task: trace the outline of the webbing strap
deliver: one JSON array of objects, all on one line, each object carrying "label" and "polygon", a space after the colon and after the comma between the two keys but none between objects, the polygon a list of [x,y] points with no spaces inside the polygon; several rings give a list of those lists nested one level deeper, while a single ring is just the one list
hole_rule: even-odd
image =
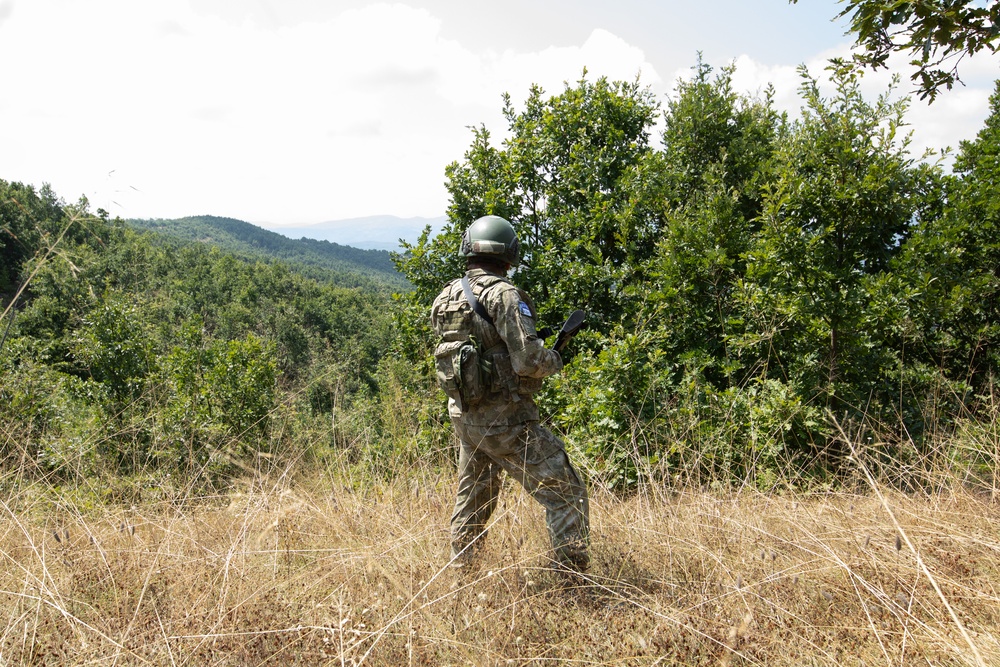
[{"label": "webbing strap", "polygon": [[475,296],[472,290],[468,277],[464,276],[461,279],[461,283],[465,297],[475,312],[486,320],[490,325],[494,325],[494,322],[484,307]]}]

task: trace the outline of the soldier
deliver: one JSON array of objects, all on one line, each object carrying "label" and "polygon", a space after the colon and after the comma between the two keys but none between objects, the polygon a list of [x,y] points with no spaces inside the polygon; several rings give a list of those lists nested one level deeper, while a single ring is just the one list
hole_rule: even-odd
[{"label": "soldier", "polygon": [[511,223],[496,215],[478,218],[464,233],[460,254],[468,260],[465,277],[449,282],[432,305],[431,323],[442,342],[435,351],[439,380],[449,397],[449,414],[460,441],[459,480],[456,503],[451,522],[453,564],[460,566],[469,562],[485,537],[487,523],[496,506],[502,470],[518,481],[543,507],[557,567],[583,573],[589,566],[589,511],[586,487],[569,460],[562,441],[539,423],[539,412],[533,398],[544,378],[562,370],[563,362],[558,352],[545,348],[536,331],[536,312],[531,298],[505,278],[511,267],[519,262],[519,242]]}]

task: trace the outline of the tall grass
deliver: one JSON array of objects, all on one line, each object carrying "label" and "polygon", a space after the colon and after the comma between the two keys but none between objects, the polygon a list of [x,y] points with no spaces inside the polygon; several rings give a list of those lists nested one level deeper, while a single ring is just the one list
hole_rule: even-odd
[{"label": "tall grass", "polygon": [[[994,404],[903,460],[916,484],[902,488],[878,443],[884,435],[876,424],[839,425],[857,476],[834,490],[758,491],[752,483],[713,491],[695,483],[647,484],[627,497],[613,491],[591,476],[593,567],[584,579],[566,580],[546,568],[548,544],[540,507],[509,482],[480,559],[471,570],[449,568],[448,522],[455,488],[447,450],[416,456],[413,445],[393,451],[356,429],[332,442],[318,424],[295,431],[301,447],[243,464],[236,482],[223,493],[183,483],[107,500],[91,486],[60,487],[11,465],[0,482],[0,665],[251,665],[284,664],[377,665],[703,665],[1000,664],[1000,526],[996,521],[997,411]],[[394,439],[418,438],[419,424],[398,420],[391,425]],[[366,464],[368,451],[382,454]]]}]

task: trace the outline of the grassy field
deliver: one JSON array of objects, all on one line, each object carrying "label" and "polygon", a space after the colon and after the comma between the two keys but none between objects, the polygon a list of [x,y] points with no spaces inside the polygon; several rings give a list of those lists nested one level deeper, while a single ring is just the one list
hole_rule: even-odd
[{"label": "grassy field", "polygon": [[0,533],[0,665],[1000,665],[1000,525],[995,497],[956,483],[922,494],[901,494],[876,486],[861,494],[673,491],[651,488],[626,499],[592,487],[593,569],[584,580],[572,581],[546,569],[546,535],[540,508],[518,488],[508,485],[479,564],[468,572],[448,567],[448,527],[454,480],[448,472],[413,471],[385,484],[367,486],[330,476],[257,475],[224,497],[182,499],[129,506],[91,506],[30,485],[3,496]]}]

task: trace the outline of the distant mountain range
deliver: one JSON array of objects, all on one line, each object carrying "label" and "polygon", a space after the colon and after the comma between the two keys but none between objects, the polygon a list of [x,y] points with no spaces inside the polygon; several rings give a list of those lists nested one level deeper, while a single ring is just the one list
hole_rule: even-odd
[{"label": "distant mountain range", "polygon": [[406,218],[384,215],[364,217],[331,221],[307,225],[288,226],[264,223],[260,226],[292,239],[303,238],[321,240],[361,249],[376,250],[397,250],[399,246],[399,238],[411,243],[415,242],[426,226],[431,225],[432,235],[440,231],[447,220],[446,215],[433,218],[417,217]]},{"label": "distant mountain range", "polygon": [[286,236],[237,219],[204,215],[175,219],[132,219],[125,222],[134,228],[152,232],[182,241],[215,246],[224,251],[255,258],[275,259],[325,272],[324,276],[345,285],[377,284],[404,288],[407,284],[404,277],[398,273],[387,250],[363,249],[336,242],[311,238],[290,239]]}]

